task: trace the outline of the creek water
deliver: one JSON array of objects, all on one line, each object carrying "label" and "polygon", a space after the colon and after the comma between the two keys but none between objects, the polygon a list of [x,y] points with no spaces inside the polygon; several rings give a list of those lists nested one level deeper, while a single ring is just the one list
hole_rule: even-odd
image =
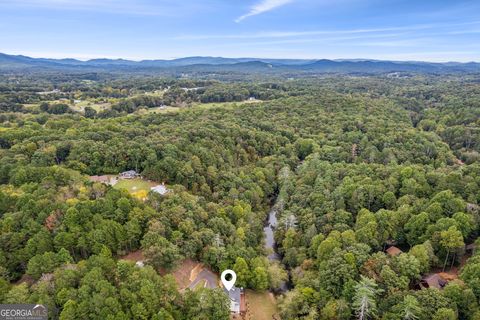
[{"label": "creek water", "polygon": [[276,209],[272,207],[268,215],[268,217],[266,225],[263,230],[264,230],[265,238],[265,248],[272,252],[268,255],[268,259],[271,261],[277,261],[281,262],[281,257],[276,251],[276,245],[274,237],[274,230],[276,227],[278,222],[277,219],[277,211]]},{"label": "creek water", "polygon": [[[274,205],[269,211],[267,220],[265,226],[263,230],[265,235],[265,247],[270,253],[267,258],[271,261],[277,261],[281,263],[282,258],[276,250],[276,243],[274,237],[274,231],[278,223],[277,216],[277,210]],[[276,292],[279,293],[286,292],[289,288],[288,282],[283,282],[280,287]]]}]

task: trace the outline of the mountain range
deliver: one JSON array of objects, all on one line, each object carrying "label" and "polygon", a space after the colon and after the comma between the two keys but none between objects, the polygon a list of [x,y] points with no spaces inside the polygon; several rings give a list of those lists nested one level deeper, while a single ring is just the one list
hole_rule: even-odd
[{"label": "mountain range", "polygon": [[12,55],[0,53],[0,72],[11,71],[65,71],[142,72],[168,70],[175,72],[243,72],[273,73],[277,72],[284,73],[300,72],[309,73],[366,73],[385,73],[398,72],[421,73],[473,73],[480,72],[480,63],[475,62],[465,63],[452,62],[442,63],[407,61],[395,61],[360,59],[350,60],[331,60],[323,59],[319,60],[305,59],[272,59],[250,58],[198,57],[188,57],[170,60],[148,60],[136,61],[120,59],[95,59],[84,61],[73,59],[60,59],[34,58],[21,55]]}]

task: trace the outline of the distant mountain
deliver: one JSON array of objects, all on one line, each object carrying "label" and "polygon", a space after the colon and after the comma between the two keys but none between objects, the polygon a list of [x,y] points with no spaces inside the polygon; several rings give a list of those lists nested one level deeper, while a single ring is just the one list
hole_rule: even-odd
[{"label": "distant mountain", "polygon": [[57,59],[35,58],[19,55],[11,55],[0,53],[0,71],[39,71],[43,70],[58,71],[72,71],[77,70],[81,71],[126,72],[153,72],[161,70],[175,72],[219,72],[224,71],[245,72],[292,73],[296,72],[307,73],[364,73],[362,74],[401,72],[420,73],[447,73],[480,72],[480,63],[473,62],[467,63],[450,62],[446,63],[437,63],[410,61],[403,62],[361,59],[339,60],[330,60],[324,59],[318,60],[286,59],[240,58],[206,57],[188,57],[170,60],[152,60],[134,61],[122,59],[95,59],[84,61],[73,59]]},{"label": "distant mountain", "polygon": [[324,72],[349,73],[367,73],[372,72],[376,73],[381,72],[439,72],[444,66],[440,64],[426,63],[393,62],[391,61],[372,61],[368,60],[354,61],[344,61],[320,60],[313,63],[301,66],[303,69],[310,70],[320,70]]}]

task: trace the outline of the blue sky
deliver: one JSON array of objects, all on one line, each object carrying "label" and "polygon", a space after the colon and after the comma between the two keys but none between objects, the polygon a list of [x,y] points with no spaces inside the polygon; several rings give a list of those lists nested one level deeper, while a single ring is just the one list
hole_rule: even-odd
[{"label": "blue sky", "polygon": [[480,1],[444,0],[193,0],[141,0],[137,1],[117,0],[0,0],[0,52],[33,56],[57,58],[70,57],[81,59],[103,57],[136,59],[167,59],[198,55],[202,56],[335,59],[367,58],[393,60],[452,61],[480,61]]}]

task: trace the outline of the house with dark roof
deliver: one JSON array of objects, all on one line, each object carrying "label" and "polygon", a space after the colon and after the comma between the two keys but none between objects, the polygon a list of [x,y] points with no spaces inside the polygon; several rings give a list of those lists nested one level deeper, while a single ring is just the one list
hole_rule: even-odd
[{"label": "house with dark roof", "polygon": [[134,170],[130,170],[123,172],[119,174],[119,177],[123,179],[131,179],[141,176]]}]

